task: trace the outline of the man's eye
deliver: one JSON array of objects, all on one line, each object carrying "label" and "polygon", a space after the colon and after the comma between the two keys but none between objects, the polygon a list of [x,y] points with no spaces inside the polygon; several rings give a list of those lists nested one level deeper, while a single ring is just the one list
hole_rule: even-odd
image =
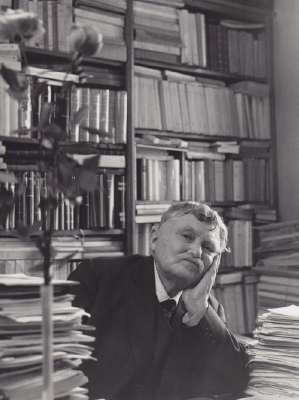
[{"label": "man's eye", "polygon": [[214,248],[213,248],[209,246],[205,246],[204,248],[206,252],[210,253],[214,253],[215,252]]},{"label": "man's eye", "polygon": [[192,235],[188,233],[184,233],[183,232],[182,237],[187,240],[192,240]]}]

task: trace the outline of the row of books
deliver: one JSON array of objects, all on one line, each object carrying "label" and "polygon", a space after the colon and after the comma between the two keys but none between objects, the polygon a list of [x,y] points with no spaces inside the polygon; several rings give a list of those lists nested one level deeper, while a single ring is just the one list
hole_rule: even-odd
[{"label": "row of books", "polygon": [[[53,237],[51,244],[53,251],[53,279],[67,279],[68,276],[78,263],[85,259],[100,257],[111,257],[124,255],[124,242],[116,237],[108,236],[85,236],[78,230],[74,236]],[[0,258],[0,274],[15,274],[22,273],[33,276],[43,277],[42,262],[42,254],[38,249],[34,240],[24,240],[12,238],[2,238],[0,241],[1,245]]]},{"label": "row of books", "polygon": [[225,72],[258,78],[266,78],[266,55],[264,25],[260,23],[256,24],[234,22],[223,20],[206,20],[207,52],[207,64],[208,68],[217,71]]},{"label": "row of books", "polygon": [[[44,75],[47,82],[37,101],[33,100],[30,95],[36,86],[42,79],[32,75],[28,77],[30,84],[30,92],[28,92],[28,98],[20,103],[19,108],[19,121],[15,118],[14,126],[11,126],[7,118],[3,123],[7,120],[6,126],[3,132],[11,135],[17,125],[21,128],[27,128],[30,133],[31,127],[37,126],[39,121],[41,111],[45,102],[49,102],[53,104],[53,110],[50,117],[50,123],[54,122],[60,126],[67,134],[70,141],[77,142],[86,142],[99,143],[101,140],[109,143],[126,143],[127,137],[127,92],[122,90],[102,89],[91,87],[73,85],[66,93],[58,79],[48,79],[46,75],[47,69],[41,70],[37,68],[30,67],[30,72]],[[77,113],[83,106],[87,106],[85,108],[84,120],[78,125],[73,124],[72,121]],[[96,134],[91,134],[92,130],[100,131],[107,136],[100,137]],[[63,78],[64,73],[59,72],[49,75]],[[38,133],[31,133],[33,137],[38,135]],[[65,95],[61,95],[63,89]]]},{"label": "row of books", "polygon": [[[58,206],[55,212],[54,230],[93,229],[103,228],[108,229],[124,229],[125,225],[125,178],[123,174],[117,174],[110,172],[98,174],[98,189],[82,195],[82,203],[79,205],[73,205],[61,192],[58,197]],[[41,197],[47,196],[46,177],[46,173],[41,173],[36,170],[28,170],[26,171],[15,171],[15,175],[25,188],[21,193],[16,196],[16,200],[10,213],[6,220],[4,228],[7,230],[16,230],[20,221],[26,226],[31,226],[36,221],[40,220],[41,212],[39,205]],[[18,188],[13,184],[7,184],[8,188],[13,192]]]},{"label": "row of books", "polygon": [[142,129],[164,130],[169,131],[219,136],[230,136],[255,139],[270,139],[270,117],[269,86],[246,81],[231,85],[227,87],[221,82],[210,84],[204,79],[173,72],[165,71],[163,78],[161,70],[154,70],[144,67],[135,68],[134,86],[135,100],[134,104],[135,116],[135,127]]},{"label": "row of books", "polygon": [[178,12],[174,3],[171,7],[163,5],[154,4],[140,1],[134,1],[133,5],[134,23],[134,42],[133,42],[135,50],[143,52],[148,52],[163,53],[167,56],[174,57],[175,60],[179,60],[183,44],[182,41],[179,24]]},{"label": "row of books", "polygon": [[[228,206],[222,207],[218,204],[213,206],[225,221],[234,220],[248,220],[253,222],[256,227],[258,223],[265,223],[267,215],[268,217],[269,215],[274,223],[277,219],[276,210],[271,208],[269,204],[251,203],[245,203],[237,206],[227,207]],[[143,201],[137,200],[136,205],[136,218],[138,223],[155,222],[159,222],[162,215],[173,202],[174,201]],[[269,223],[268,219],[267,223]]]},{"label": "row of books", "polygon": [[251,334],[256,327],[257,307],[257,292],[258,276],[248,269],[243,271],[238,271],[218,273],[216,277],[215,283],[212,289],[212,293],[221,304],[223,305],[227,322],[227,327],[234,333],[244,335]]},{"label": "row of books", "polygon": [[[14,274],[12,275],[0,275],[0,304],[1,310],[0,333],[0,387],[1,397],[8,399],[22,399],[26,400],[39,399],[48,394],[48,386],[44,385],[43,362],[46,353],[43,320],[43,312],[45,305],[41,297],[41,286],[44,280],[22,274]],[[95,328],[83,325],[83,317],[87,315],[83,309],[71,306],[74,296],[69,293],[71,287],[76,282],[66,281],[54,281],[52,312],[53,332],[52,352],[53,356],[53,371],[52,376],[54,397],[71,398],[79,398],[83,400],[88,400],[88,390],[83,387],[89,380],[79,368],[83,360],[92,360],[92,355],[94,338],[91,333]]]},{"label": "row of books", "polygon": [[126,143],[127,139],[127,91],[116,91],[107,89],[103,89],[84,87],[79,87],[73,86],[70,93],[69,108],[70,119],[84,105],[89,107],[85,120],[80,127],[78,125],[74,127],[70,126],[69,131],[70,140],[76,142],[98,142],[101,140],[98,135],[93,135],[87,130],[83,128],[85,126],[97,129],[108,136],[103,140],[113,143]]},{"label": "row of books", "polygon": [[292,304],[299,304],[298,288],[299,282],[299,254],[298,250],[299,236],[299,220],[278,222],[255,227],[258,238],[258,244],[254,252],[257,260],[255,269],[260,275],[260,281],[258,293],[259,295],[259,309],[264,312],[267,308],[288,306]]},{"label": "row of books", "polygon": [[186,9],[180,9],[182,5],[174,4],[160,5],[147,3],[135,0],[134,5],[134,46],[136,53],[136,57],[177,64],[184,64],[206,68],[217,71],[232,73],[253,77],[264,78],[266,74],[266,59],[264,25],[260,23],[256,24],[243,23],[211,18],[200,12],[191,12]]},{"label": "row of books", "polygon": [[229,233],[228,237],[229,241],[232,251],[223,253],[222,257],[221,266],[224,267],[232,267],[236,268],[245,267],[250,267],[253,265],[252,252],[253,249],[252,244],[252,220],[247,220],[236,219],[234,220],[229,220],[227,224],[228,232]]},{"label": "row of books", "polygon": [[159,156],[149,156],[146,158],[137,158],[137,200],[170,200],[177,201],[182,200],[220,202],[230,201],[239,202],[267,202],[269,199],[269,185],[267,181],[267,161],[263,159],[225,160],[203,159],[200,160],[201,156],[198,156],[199,160],[186,160],[182,162],[170,155],[166,151]]}]

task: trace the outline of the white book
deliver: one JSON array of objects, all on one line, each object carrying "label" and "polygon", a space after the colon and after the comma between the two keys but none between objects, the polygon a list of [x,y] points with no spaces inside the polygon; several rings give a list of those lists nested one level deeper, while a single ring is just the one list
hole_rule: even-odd
[{"label": "white book", "polygon": [[125,25],[124,21],[124,17],[120,15],[119,16],[113,15],[101,14],[101,12],[100,11],[96,12],[90,11],[83,9],[78,8],[74,8],[73,12],[75,17],[77,16],[80,17],[87,18],[98,21],[103,22],[110,25],[115,25],[120,27],[124,27]]}]

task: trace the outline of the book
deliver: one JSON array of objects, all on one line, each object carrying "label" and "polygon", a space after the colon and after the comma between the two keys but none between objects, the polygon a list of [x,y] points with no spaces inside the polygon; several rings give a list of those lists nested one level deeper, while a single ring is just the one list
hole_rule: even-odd
[{"label": "book", "polygon": [[[112,155],[102,154],[99,159],[99,167],[104,168],[125,168],[126,163],[125,156],[121,155]],[[91,154],[86,155],[82,154],[72,154],[72,157],[80,164],[82,164],[85,160],[89,158],[94,157],[94,154],[89,155]]]},{"label": "book", "polygon": [[138,40],[134,40],[134,48],[138,49],[147,50],[158,52],[165,53],[178,56],[180,55],[180,47],[178,46],[164,45],[163,44],[151,43],[143,42]]}]

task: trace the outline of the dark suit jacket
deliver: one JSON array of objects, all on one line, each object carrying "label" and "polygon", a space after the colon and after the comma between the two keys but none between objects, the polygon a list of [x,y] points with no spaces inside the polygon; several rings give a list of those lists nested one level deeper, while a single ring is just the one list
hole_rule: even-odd
[{"label": "dark suit jacket", "polygon": [[94,356],[98,360],[85,362],[82,368],[89,379],[89,394],[91,399],[99,398],[133,400],[138,399],[155,400],[168,400],[185,399],[206,395],[240,391],[247,385],[248,373],[246,366],[247,358],[245,350],[230,333],[217,313],[221,308],[215,299],[211,299],[207,313],[195,327],[187,328],[181,321],[183,314],[182,308],[178,306],[171,327],[164,315],[155,293],[154,263],[152,257],[145,257],[138,255],[116,258],[101,258],[82,262],[69,278],[80,281],[80,285],[74,287],[73,291],[76,295],[75,305],[83,308],[92,315],[88,322],[96,327],[94,350]]}]

